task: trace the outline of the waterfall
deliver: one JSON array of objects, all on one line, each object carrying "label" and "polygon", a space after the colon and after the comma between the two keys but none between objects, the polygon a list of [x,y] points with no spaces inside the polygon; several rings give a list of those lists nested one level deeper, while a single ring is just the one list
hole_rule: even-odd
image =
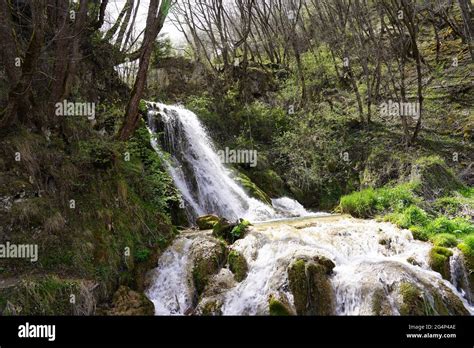
[{"label": "waterfall", "polygon": [[[245,259],[248,269],[244,279],[236,280],[224,255],[216,256],[213,252],[213,245],[222,250],[220,241],[212,237],[210,231],[188,231],[181,234],[159,259],[158,266],[153,272],[153,282],[145,294],[154,302],[156,315],[205,314],[210,308],[223,315],[269,315],[269,298],[276,295],[295,313],[294,298],[289,285],[288,269],[292,262],[299,257],[313,259],[322,257],[336,265],[325,281],[330,283],[333,313],[337,315],[370,315],[374,314],[397,315],[405,313],[408,307],[404,302],[404,289],[409,288],[409,297],[422,304],[421,311],[426,314],[458,313],[464,307],[464,314],[474,314],[467,277],[460,252],[455,251],[450,259],[451,283],[429,267],[430,243],[414,240],[410,231],[400,229],[389,223],[355,219],[344,216],[321,217],[309,212],[298,202],[286,197],[272,199],[272,206],[250,197],[234,179],[232,173],[221,161],[208,134],[194,113],[179,106],[149,103],[148,126],[152,135],[152,145],[164,161],[168,172],[181,193],[189,221],[193,222],[197,216],[211,213],[231,219],[243,218],[256,222],[247,234],[227,248],[237,252]],[[204,257],[208,257],[213,264],[219,259],[219,268],[210,277],[203,292],[198,295],[195,283],[196,250],[204,244]],[[300,219],[287,219],[291,217],[303,217]]]},{"label": "waterfall", "polygon": [[165,161],[168,172],[173,179],[182,196],[188,220],[193,222],[197,216],[207,214],[215,214],[231,220],[242,218],[252,221],[260,221],[281,218],[291,216],[303,216],[310,215],[299,203],[289,198],[273,200],[274,208],[247,195],[243,188],[233,179],[231,171],[222,163],[208,134],[196,115],[192,112],[180,106],[171,106],[159,103],[148,103],[149,107],[148,118],[148,126],[152,133],[164,132],[164,136],[161,142],[153,136],[152,144],[156,151]]}]

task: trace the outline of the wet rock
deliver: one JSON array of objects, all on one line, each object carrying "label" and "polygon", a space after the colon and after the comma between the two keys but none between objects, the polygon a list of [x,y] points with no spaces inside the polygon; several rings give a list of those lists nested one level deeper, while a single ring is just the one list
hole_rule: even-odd
[{"label": "wet rock", "polygon": [[399,304],[399,311],[401,315],[412,315],[416,316],[433,315],[469,315],[469,311],[464,306],[461,300],[453,293],[451,289],[442,284],[441,282],[435,285],[428,284],[421,282],[417,285],[407,282],[403,282],[399,285],[398,290],[401,296],[401,300]]},{"label": "wet rock", "polygon": [[113,296],[112,308],[106,312],[109,315],[116,315],[149,316],[154,315],[154,306],[152,302],[143,294],[135,291],[129,288],[124,286],[120,286]]},{"label": "wet rock", "polygon": [[295,315],[292,309],[285,296],[277,296],[273,294],[269,296],[269,314],[272,316],[288,316]]},{"label": "wet rock", "polygon": [[215,215],[211,214],[207,214],[209,215],[204,215],[197,218],[196,223],[199,229],[201,230],[205,230],[212,229],[219,221],[219,217]]},{"label": "wet rock", "polygon": [[453,255],[452,251],[446,248],[442,247],[433,247],[429,254],[429,266],[435,271],[441,274],[443,278],[449,280],[450,278],[450,269],[449,258]]},{"label": "wet rock", "polygon": [[240,253],[238,251],[232,250],[229,254],[228,259],[229,267],[232,272],[234,275],[236,281],[240,282],[246,278],[248,270],[248,265],[246,260],[244,256]]},{"label": "wet rock", "polygon": [[288,274],[289,286],[294,298],[294,305],[298,315],[330,315],[334,313],[335,302],[334,293],[328,276],[334,267],[334,263],[330,260],[324,257],[317,257],[313,258],[298,258],[291,263],[288,269]]},{"label": "wet rock", "polygon": [[235,242],[236,240],[244,237],[248,227],[251,224],[246,220],[241,219],[237,222],[230,222],[224,218],[221,218],[218,223],[214,225],[213,230],[213,237],[224,239],[227,243],[231,244]]},{"label": "wet rock", "polygon": [[428,315],[427,310],[426,301],[422,293],[418,288],[413,285],[409,283],[402,283],[400,286],[400,292],[402,296],[402,302],[400,310],[400,315],[413,315],[417,316],[424,315]]},{"label": "wet rock", "polygon": [[386,293],[385,293],[384,289],[378,289],[373,293],[372,298],[372,310],[374,315],[383,316],[393,315],[391,306],[388,298]]},{"label": "wet rock", "polygon": [[221,316],[222,314],[222,310],[223,300],[220,298],[210,298],[212,299],[207,299],[203,300],[199,306],[197,308],[195,313],[193,313],[197,315],[208,316]]},{"label": "wet rock", "polygon": [[222,315],[222,308],[225,298],[225,292],[236,285],[233,274],[228,270],[230,269],[222,268],[219,272],[211,277],[203,293],[202,293],[200,301],[197,306],[194,314],[198,315],[215,316]]},{"label": "wet rock", "polygon": [[212,237],[197,237],[193,242],[191,254],[192,266],[192,276],[194,287],[199,296],[204,290],[211,276],[217,273],[222,267],[226,260],[227,250],[224,243]]},{"label": "wet rock", "polygon": [[412,257],[407,258],[407,262],[415,266],[421,266],[421,264],[415,257],[411,256]]}]

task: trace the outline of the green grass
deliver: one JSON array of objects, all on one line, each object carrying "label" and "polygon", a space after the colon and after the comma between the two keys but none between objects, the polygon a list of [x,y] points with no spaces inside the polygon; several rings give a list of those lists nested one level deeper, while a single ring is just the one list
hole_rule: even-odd
[{"label": "green grass", "polygon": [[387,211],[395,212],[400,211],[418,201],[413,192],[413,185],[409,183],[390,187],[385,187],[377,189],[369,188],[342,197],[340,202],[339,209],[342,213],[347,213],[356,217],[369,218]]},{"label": "green grass", "polygon": [[[458,246],[465,255],[474,255],[474,225],[470,214],[474,205],[474,190],[470,188],[463,188],[430,201],[419,196],[420,182],[416,180],[411,182],[390,187],[386,186],[378,189],[368,188],[342,197],[339,206],[339,211],[361,218],[380,218],[384,221],[390,222],[401,228],[408,229],[412,232],[414,238],[423,241],[430,241],[437,247],[445,247],[449,248]],[[431,156],[420,159],[416,162],[417,166],[432,164],[442,165],[442,161],[437,157]],[[436,256],[432,256],[435,261]]]}]

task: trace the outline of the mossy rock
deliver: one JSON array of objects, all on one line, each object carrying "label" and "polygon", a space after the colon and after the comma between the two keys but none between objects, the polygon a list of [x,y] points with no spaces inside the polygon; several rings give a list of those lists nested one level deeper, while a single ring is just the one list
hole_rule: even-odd
[{"label": "mossy rock", "polygon": [[317,257],[312,259],[308,258],[298,258],[291,263],[288,269],[288,274],[289,286],[294,298],[294,305],[298,315],[331,315],[334,313],[335,301],[333,290],[328,276],[332,271],[334,264],[331,260],[323,257]]},{"label": "mossy rock", "polygon": [[400,308],[400,315],[409,315],[420,316],[430,314],[426,312],[428,308],[425,299],[422,293],[418,288],[413,285],[409,283],[402,283],[400,286],[400,293],[402,297],[402,304]]},{"label": "mossy rock", "polygon": [[416,163],[412,166],[411,179],[414,182],[418,184],[415,190],[417,193],[426,199],[432,199],[448,195],[463,188],[463,185],[450,169],[449,169],[441,158],[434,156],[423,157],[416,161]]},{"label": "mossy rock", "polygon": [[457,247],[462,251],[466,270],[467,270],[468,276],[469,287],[471,292],[471,299],[474,299],[474,252],[468,245],[464,243],[460,243]]},{"label": "mossy rock", "polygon": [[205,230],[212,229],[219,221],[219,217],[215,215],[211,214],[200,216],[196,219],[196,224],[200,230]]},{"label": "mossy rock", "polygon": [[230,222],[224,218],[222,218],[213,226],[213,236],[224,240],[230,244],[234,243],[236,240],[244,237],[248,227],[252,224],[246,220],[240,219],[240,222]]},{"label": "mossy rock", "polygon": [[384,315],[386,316],[394,314],[392,312],[391,305],[383,289],[378,289],[373,293],[372,302],[372,310],[374,315],[378,315],[379,316]]},{"label": "mossy rock", "polygon": [[194,240],[191,253],[191,258],[193,262],[192,271],[192,278],[195,289],[199,296],[204,290],[211,276],[217,273],[222,267],[226,260],[227,253],[227,249],[224,243],[213,238],[202,237]]},{"label": "mossy rock", "polygon": [[250,178],[244,174],[240,172],[238,172],[235,178],[236,181],[241,184],[247,193],[252,197],[268,205],[271,205],[271,200],[269,196],[253,182],[252,182]]},{"label": "mossy rock", "polygon": [[205,303],[200,305],[200,307],[199,314],[205,316],[221,316],[222,314],[222,305],[223,305],[222,301],[214,299],[210,299],[212,300],[207,300]]},{"label": "mossy rock", "polygon": [[231,241],[232,240],[231,236],[231,232],[233,229],[237,224],[238,223],[228,221],[227,219],[223,218],[222,218],[214,225],[213,230],[213,236],[217,238],[220,238],[227,241]]},{"label": "mossy rock", "polygon": [[155,311],[153,302],[152,302],[142,293],[137,292],[125,286],[120,286],[113,296],[112,308],[105,313],[111,315],[138,316],[153,316]]},{"label": "mossy rock", "polygon": [[289,305],[283,301],[279,299],[274,295],[270,295],[269,300],[269,314],[272,316],[290,316],[294,315],[294,314]]},{"label": "mossy rock", "polygon": [[282,178],[274,171],[270,169],[268,169],[261,171],[255,171],[249,172],[249,175],[255,184],[271,197],[280,197],[289,195],[286,185]]},{"label": "mossy rock", "polygon": [[240,253],[237,251],[233,250],[229,252],[228,258],[229,268],[232,272],[236,281],[240,282],[246,278],[248,271],[248,265],[246,260],[244,256]]},{"label": "mossy rock", "polygon": [[450,289],[440,282],[436,287],[434,285],[422,283],[424,290],[413,284],[406,282],[402,282],[399,287],[399,290],[402,300],[399,311],[401,315],[425,316],[440,315],[469,315],[469,311],[464,306],[461,300]]},{"label": "mossy rock", "polygon": [[453,254],[453,252],[447,248],[435,246],[431,250],[429,254],[429,266],[435,271],[441,274],[443,278],[449,280],[450,278],[450,270],[449,259]]}]

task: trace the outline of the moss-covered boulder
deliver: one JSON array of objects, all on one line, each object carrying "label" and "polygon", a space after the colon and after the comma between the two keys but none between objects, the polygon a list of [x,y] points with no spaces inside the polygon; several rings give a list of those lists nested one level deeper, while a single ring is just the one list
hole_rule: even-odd
[{"label": "moss-covered boulder", "polygon": [[305,258],[303,257],[293,261],[288,268],[288,274],[289,286],[294,298],[294,305],[298,315],[329,315],[334,314],[335,301],[334,294],[329,277],[335,265],[332,261],[324,257]]},{"label": "moss-covered boulder", "polygon": [[224,218],[220,218],[218,223],[214,225],[213,230],[213,236],[224,240],[230,244],[234,243],[238,239],[243,238],[248,228],[251,224],[246,220],[241,219],[237,222],[230,222]]},{"label": "moss-covered boulder", "polygon": [[142,293],[137,292],[125,286],[120,286],[118,290],[114,293],[112,304],[112,308],[105,313],[111,315],[138,316],[150,316],[154,315],[154,304]]},{"label": "moss-covered boulder", "polygon": [[282,296],[278,297],[276,295],[272,294],[273,295],[270,295],[268,300],[269,304],[269,314],[272,316],[289,316],[294,315],[290,305],[287,302]]},{"label": "moss-covered boulder", "polygon": [[196,224],[200,230],[205,230],[212,229],[219,221],[219,217],[215,215],[211,214],[200,216],[196,219]]},{"label": "moss-covered boulder", "polygon": [[463,188],[463,185],[450,169],[449,169],[441,158],[434,156],[423,157],[416,161],[416,163],[412,166],[411,177],[410,179],[418,184],[416,191],[417,193],[426,199],[432,199],[447,195]]},{"label": "moss-covered boulder", "polygon": [[425,298],[423,297],[422,293],[418,288],[413,285],[409,283],[402,283],[400,286],[400,291],[402,298],[402,304],[400,310],[400,315],[412,315],[419,316],[429,314],[427,313],[428,309],[425,302]]},{"label": "moss-covered boulder", "polygon": [[240,172],[239,171],[235,177],[236,181],[241,184],[241,185],[250,196],[257,199],[266,204],[271,205],[271,200],[269,196],[253,182],[252,182],[250,178],[244,174]]},{"label": "moss-covered boulder", "polygon": [[236,281],[240,282],[246,278],[248,270],[248,265],[246,260],[244,256],[239,252],[235,250],[233,250],[229,252],[228,258],[229,268],[232,272]]},{"label": "moss-covered boulder", "polygon": [[191,254],[192,266],[192,277],[194,288],[199,296],[204,290],[211,276],[218,272],[226,262],[227,250],[224,243],[212,237],[198,237],[193,242]]},{"label": "moss-covered boulder", "polygon": [[401,315],[423,316],[442,315],[469,315],[469,311],[464,306],[461,300],[450,289],[440,282],[436,285],[423,283],[417,284],[406,282],[401,282],[398,287],[398,291],[400,295],[399,311]]},{"label": "moss-covered boulder", "polygon": [[[470,246],[466,243],[461,243],[457,246],[462,252],[464,261],[464,265],[467,272],[469,287],[471,294],[470,298],[474,301],[474,250],[470,248]],[[474,238],[468,238],[470,237],[466,238],[469,239],[473,240]]]},{"label": "moss-covered boulder", "polygon": [[431,249],[429,256],[429,266],[435,271],[441,274],[443,278],[449,280],[450,278],[450,269],[449,258],[453,255],[452,251],[448,249],[443,247],[436,246]]}]

